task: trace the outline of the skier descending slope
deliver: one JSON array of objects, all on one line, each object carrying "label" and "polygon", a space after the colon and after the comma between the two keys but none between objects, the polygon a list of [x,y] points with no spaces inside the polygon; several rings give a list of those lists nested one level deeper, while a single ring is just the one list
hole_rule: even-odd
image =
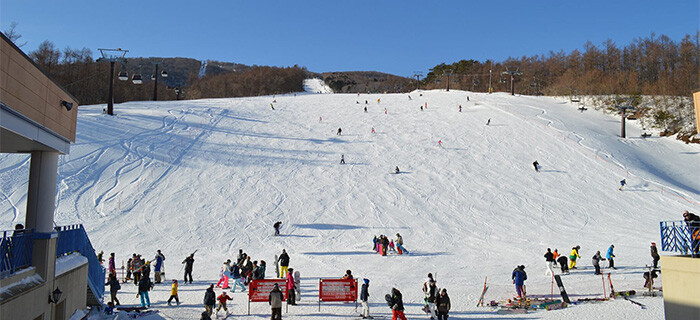
[{"label": "skier descending slope", "polygon": [[537,160],[536,159],[533,163],[534,168],[536,172],[539,172],[539,164]]},{"label": "skier descending slope", "polygon": [[622,179],[620,182],[620,187],[617,189],[620,191],[622,191],[623,188],[626,184],[626,179]]}]

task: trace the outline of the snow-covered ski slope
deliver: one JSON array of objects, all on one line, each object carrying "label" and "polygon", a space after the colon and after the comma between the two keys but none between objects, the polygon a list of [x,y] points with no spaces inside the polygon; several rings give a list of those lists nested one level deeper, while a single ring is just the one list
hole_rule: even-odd
[{"label": "snow-covered ski slope", "polygon": [[[631,122],[627,125],[629,139],[619,139],[619,118],[591,110],[580,113],[575,105],[551,98],[449,91],[402,94],[359,95],[347,94],[276,96],[275,111],[268,107],[273,97],[127,103],[116,105],[114,118],[101,113],[104,105],[80,106],[76,140],[69,155],[60,157],[56,224],[84,223],[97,250],[117,253],[118,265],[136,251],[151,259],[159,248],[166,254],[166,275],[181,277],[181,260],[196,249],[195,285],[180,285],[180,308],[164,306],[169,294],[169,285],[158,285],[150,297],[162,316],[173,319],[198,318],[206,284],[217,281],[221,263],[243,249],[255,259],[268,261],[267,277],[275,275],[273,257],[284,248],[291,254],[291,266],[302,272],[302,304],[289,310],[284,319],[354,318],[354,305],[325,304],[319,314],[315,298],[319,277],[341,277],[348,268],[358,277],[371,279],[372,314],[387,316],[390,312],[382,298],[394,285],[403,292],[409,319],[423,319],[421,285],[429,271],[437,274],[438,286],[447,288],[454,306],[451,319],[504,318],[485,308],[475,308],[486,275],[490,286],[485,301],[507,299],[515,295],[510,274],[516,265],[524,264],[528,273],[527,292],[531,295],[550,295],[551,278],[545,276],[544,252],[548,246],[567,255],[574,245],[581,245],[580,269],[562,277],[568,293],[575,299],[603,296],[602,279],[592,274],[591,257],[614,243],[618,269],[611,271],[616,290],[643,289],[642,267],[651,262],[649,243],[659,241],[659,220],[680,220],[681,209],[700,210],[699,147],[667,138],[639,138],[640,130]],[[0,221],[5,230],[24,220],[29,157],[25,155],[0,156]],[[662,298],[637,298],[649,307],[644,310],[624,300],[574,306],[563,310],[520,315],[515,318],[659,319],[663,317]],[[382,257],[371,252],[373,235],[401,233],[411,255]],[[137,304],[134,286],[124,285],[120,295],[123,304]],[[238,316],[246,313],[245,295],[236,292],[231,308]],[[267,304],[252,304],[252,314],[270,314]],[[283,221],[282,236],[273,237],[273,222]],[[617,190],[622,177],[629,183],[622,192]],[[542,165],[540,174],[533,170],[534,159]],[[342,154],[347,164],[338,164]],[[402,173],[392,174],[397,165]]]},{"label": "snow-covered ski slope", "polygon": [[321,79],[317,78],[313,78],[311,79],[305,79],[303,84],[305,92],[314,93],[333,93],[333,90]]}]

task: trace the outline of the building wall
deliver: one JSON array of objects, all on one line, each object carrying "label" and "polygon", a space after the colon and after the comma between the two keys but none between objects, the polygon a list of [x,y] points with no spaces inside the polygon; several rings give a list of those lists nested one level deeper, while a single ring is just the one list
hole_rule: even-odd
[{"label": "building wall", "polygon": [[55,319],[69,319],[74,312],[79,309],[85,309],[87,302],[87,290],[88,264],[86,263],[79,267],[63,274],[55,279],[55,286],[61,289],[63,293],[61,301],[64,301],[64,305],[65,315],[62,317],[56,314]]},{"label": "building wall", "polygon": [[669,320],[677,320],[690,319],[695,320],[700,319],[700,259],[696,258],[677,256],[662,256],[661,259],[664,306],[665,310],[665,318]]},{"label": "building wall", "polygon": [[[45,74],[19,49],[2,36],[0,43],[0,101],[4,104],[71,141],[75,142],[75,133],[78,104],[76,100]],[[73,104],[73,110],[67,111],[61,104],[62,99]]]}]

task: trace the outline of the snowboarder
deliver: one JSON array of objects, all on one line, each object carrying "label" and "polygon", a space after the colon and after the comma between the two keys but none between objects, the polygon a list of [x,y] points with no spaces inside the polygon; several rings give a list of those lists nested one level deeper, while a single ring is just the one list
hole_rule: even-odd
[{"label": "snowboarder", "polygon": [[279,257],[277,261],[279,262],[280,266],[280,278],[285,278],[288,271],[289,261],[290,263],[290,258],[285,249],[283,249],[283,250]]},{"label": "snowboarder", "polygon": [[116,303],[116,305],[120,305],[120,303],[117,297],[117,293],[121,288],[121,286],[117,278],[115,273],[110,273],[109,275],[108,282],[104,285],[109,285],[110,287],[110,299],[112,303]]},{"label": "snowboarder", "polygon": [[280,234],[280,228],[282,223],[279,221],[277,221],[273,226],[275,230],[275,236],[281,235]]},{"label": "snowboarder", "polygon": [[489,126],[490,124],[491,119],[489,118],[487,121],[486,125]]},{"label": "snowboarder", "polygon": [[437,311],[437,319],[440,320],[447,320],[448,318],[448,314],[451,307],[450,299],[447,293],[446,289],[443,288],[439,295],[438,295],[436,299]]},{"label": "snowboarder", "polygon": [[570,261],[569,265],[569,269],[577,269],[576,266],[577,258],[580,258],[579,252],[578,251],[580,250],[580,246],[576,245],[578,246],[573,247],[569,257]]},{"label": "snowboarder", "polygon": [[342,128],[338,128],[337,133],[337,135],[340,135],[338,136],[342,135]]},{"label": "snowboarder", "polygon": [[519,265],[519,266],[515,268],[512,274],[513,283],[515,284],[516,290],[519,299],[520,298],[524,298],[526,294],[524,288],[524,281],[527,280],[527,276],[525,270],[524,271],[525,267],[524,265]]},{"label": "snowboarder", "polygon": [[164,266],[163,265],[165,258],[164,254],[162,254],[161,250],[157,250],[157,253],[154,259],[155,260],[154,273],[155,283],[157,284],[161,283],[161,274]]},{"label": "snowboarder", "polygon": [[433,320],[436,316],[436,299],[438,292],[438,290],[436,286],[436,282],[433,277],[432,273],[428,273],[428,279],[424,283],[422,289],[425,295],[425,305],[424,310]]},{"label": "snowboarder", "polygon": [[189,283],[191,284],[193,280],[192,275],[194,259],[194,253],[193,253],[181,262],[185,265],[184,283],[187,283],[188,275],[189,277]]},{"label": "snowboarder", "polygon": [[550,248],[547,248],[547,252],[544,255],[544,256],[546,260],[546,264],[547,270],[545,271],[545,275],[553,275],[553,266],[556,265],[556,261],[555,261],[553,253],[552,253]]},{"label": "snowboarder", "polygon": [[612,245],[608,248],[606,255],[606,257],[608,261],[608,268],[616,269],[614,265],[614,259],[613,259],[615,256],[613,250],[614,252],[614,245],[610,244]]},{"label": "snowboarder", "polygon": [[402,295],[400,291],[396,288],[392,288],[391,295],[387,295],[387,302],[392,310],[392,320],[396,320],[399,319],[403,320],[407,320],[404,314],[404,307],[402,299]]},{"label": "snowboarder", "polygon": [[234,300],[229,296],[227,295],[226,291],[223,291],[217,298],[219,302],[219,304],[216,310],[217,316],[218,319],[218,313],[222,308],[226,312],[226,316],[230,315],[229,314],[226,303],[229,300]]},{"label": "snowboarder", "polygon": [[295,283],[293,275],[293,268],[289,268],[288,270],[286,280],[287,278],[287,288],[286,286],[287,294],[287,304],[290,305],[296,305],[295,296]]},{"label": "snowboarder", "polygon": [[622,191],[622,189],[626,184],[626,179],[623,178],[620,182],[620,187],[617,189],[620,191]]},{"label": "snowboarder", "polygon": [[568,264],[567,266],[568,260],[567,262],[568,258],[566,256],[562,255],[557,258],[557,262],[559,262],[562,274],[566,273],[567,274],[569,273]]},{"label": "snowboarder", "polygon": [[536,159],[533,163],[534,168],[536,172],[539,172],[539,164],[537,160]]},{"label": "snowboarder", "polygon": [[341,157],[340,164],[345,164],[344,154],[341,154]]},{"label": "snowboarder", "polygon": [[653,266],[655,269],[658,268],[658,262],[660,258],[655,242],[651,242],[650,251],[651,251],[651,255],[653,259]]},{"label": "snowboarder", "polygon": [[606,259],[602,257],[600,251],[597,251],[595,255],[592,258],[592,263],[595,269],[594,275],[600,275],[601,273],[600,266],[600,262],[601,260],[605,260]]},{"label": "snowboarder", "polygon": [[210,286],[206,289],[204,297],[203,302],[205,309],[206,312],[208,316],[211,316],[213,312],[214,306],[216,302],[216,296],[214,290],[214,284],[210,284]]},{"label": "snowboarder", "polygon": [[138,292],[137,296],[140,296],[141,307],[145,307],[150,308],[150,304],[149,291],[152,289],[153,285],[149,277],[141,277],[138,284]]},{"label": "snowboarder", "polygon": [[361,289],[360,297],[362,308],[362,310],[361,315],[363,319],[372,318],[370,315],[368,300],[369,295],[368,290],[369,283],[369,279],[365,278],[364,277],[363,282]]},{"label": "snowboarder", "polygon": [[270,105],[272,110],[276,110],[275,109],[272,103]]},{"label": "snowboarder", "polygon": [[398,166],[396,166],[395,169],[395,173],[398,174],[400,173],[400,170]]},{"label": "snowboarder", "polygon": [[268,298],[269,304],[271,307],[271,320],[282,320],[281,311],[282,305],[283,295],[277,283],[275,283],[273,289],[271,290]]},{"label": "snowboarder", "polygon": [[179,305],[180,304],[178,294],[178,281],[175,279],[172,280],[171,290],[171,294],[167,302],[168,305],[170,306],[173,299],[175,300],[177,305]]},{"label": "snowboarder", "polygon": [[409,255],[409,251],[405,249],[406,248],[402,245],[404,244],[402,236],[398,233],[396,234],[397,238],[395,242],[396,245],[398,250],[398,254],[403,254],[404,252]]}]

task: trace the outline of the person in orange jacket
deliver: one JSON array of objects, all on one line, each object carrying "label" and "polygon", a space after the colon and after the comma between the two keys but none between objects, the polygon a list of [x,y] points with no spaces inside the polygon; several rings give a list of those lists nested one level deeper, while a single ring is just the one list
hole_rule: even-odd
[{"label": "person in orange jacket", "polygon": [[219,302],[219,305],[216,310],[217,315],[221,308],[223,308],[226,313],[227,317],[229,315],[228,310],[226,304],[227,301],[232,299],[231,297],[227,295],[226,291],[224,290],[221,295],[220,294],[217,298]]}]

